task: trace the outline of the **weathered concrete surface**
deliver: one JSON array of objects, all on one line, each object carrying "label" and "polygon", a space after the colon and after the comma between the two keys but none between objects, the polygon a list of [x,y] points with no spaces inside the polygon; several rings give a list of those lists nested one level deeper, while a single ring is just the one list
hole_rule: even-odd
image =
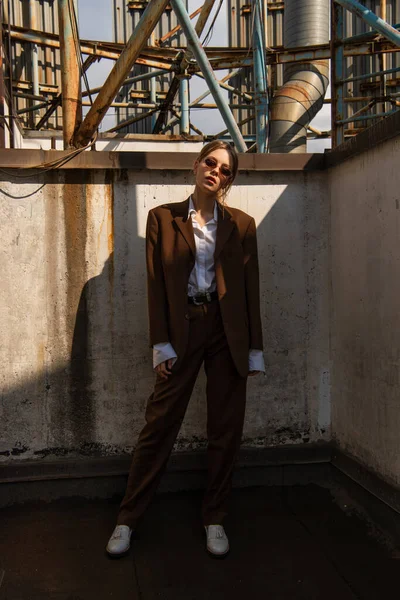
[{"label": "weathered concrete surface", "polygon": [[[160,171],[154,170],[62,171],[41,176],[35,183],[5,180],[0,182],[1,273],[0,355],[1,407],[0,456],[3,461],[70,455],[112,454],[131,451],[144,421],[144,407],[154,382],[148,338],[144,248],[145,225],[148,210],[160,203],[184,199],[192,189],[192,177],[189,171]],[[249,381],[248,405],[244,439],[248,446],[264,446],[329,439],[330,397],[328,342],[328,193],[323,172],[242,172],[229,202],[255,216],[258,226],[263,321],[267,375]],[[204,379],[199,379],[176,448],[185,450],[205,446],[205,420]]]},{"label": "weathered concrete surface", "polygon": [[331,333],[332,369],[332,429],[339,446],[392,484],[400,486],[400,406],[399,402],[400,388],[400,313],[399,308],[400,286],[400,263],[399,244],[400,222],[400,138],[394,138],[335,167],[330,174],[331,198],[332,300]]}]

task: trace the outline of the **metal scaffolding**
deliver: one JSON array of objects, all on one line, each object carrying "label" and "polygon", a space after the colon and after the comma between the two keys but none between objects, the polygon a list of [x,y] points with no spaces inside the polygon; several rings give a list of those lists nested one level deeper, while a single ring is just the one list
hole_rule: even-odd
[{"label": "metal scaffolding", "polygon": [[[396,0],[380,0],[380,15],[373,13],[371,0],[331,0],[331,35],[326,42],[285,48],[283,37],[285,3],[277,0],[227,0],[230,47],[209,47],[201,39],[207,24],[222,7],[208,0],[189,16],[184,0],[114,0],[114,8],[132,15],[132,30],[128,39],[121,39],[116,26],[114,42],[81,40],[79,36],[75,0],[59,0],[49,4],[33,0],[1,0],[2,44],[0,147],[5,147],[6,131],[12,147],[14,127],[19,126],[22,131],[46,129],[63,131],[64,148],[82,148],[92,143],[101,122],[110,107],[118,110],[118,123],[108,131],[124,134],[133,130],[163,135],[173,132],[185,140],[192,131],[206,140],[221,137],[231,140],[240,152],[255,151],[264,153],[269,150],[269,124],[276,94],[282,85],[282,68],[298,64],[312,72],[315,64],[331,59],[331,100],[320,97],[320,103],[332,103],[332,126],[330,131],[319,131],[302,117],[309,138],[332,137],[333,147],[400,108],[400,79],[396,76],[400,70],[400,2]],[[227,128],[206,136],[190,120],[195,108],[218,109]],[[103,86],[88,90],[87,71],[98,60],[111,60],[115,63]],[[190,79],[201,76],[207,83],[207,91],[194,100],[190,99]],[[305,102],[298,91],[288,102]],[[219,70],[228,70],[228,76],[218,77]],[[212,94],[213,102],[203,102],[208,94]],[[90,110],[82,117],[82,111],[87,105]],[[223,92],[228,89],[229,101]]]}]

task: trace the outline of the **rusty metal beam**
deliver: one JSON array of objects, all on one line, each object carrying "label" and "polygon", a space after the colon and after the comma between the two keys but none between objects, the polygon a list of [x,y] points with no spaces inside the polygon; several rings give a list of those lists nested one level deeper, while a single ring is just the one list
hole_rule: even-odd
[{"label": "rusty metal beam", "polygon": [[[11,38],[19,41],[35,43],[39,45],[55,48],[59,48],[60,46],[58,35],[37,31],[31,32],[23,27],[11,26],[10,31]],[[117,60],[122,52],[118,49],[114,50],[105,49],[106,44],[81,40],[81,50],[83,54],[94,55],[103,58],[108,58],[113,60]]]},{"label": "rusty metal beam", "polygon": [[206,0],[202,8],[199,18],[196,23],[195,28],[196,32],[199,38],[203,31],[207,21],[216,0]]},{"label": "rusty metal beam", "polygon": [[[1,25],[0,30],[0,149],[4,149],[6,147],[5,128],[6,124],[5,119],[5,89],[4,80],[3,57],[3,31]],[[0,2],[0,23],[4,22],[3,21],[3,2]],[[10,126],[12,126],[11,123],[10,121]]]},{"label": "rusty metal beam", "polygon": [[[178,25],[168,32],[162,37],[158,40],[157,39],[155,43],[160,46],[171,37],[181,29],[181,27],[178,23]],[[188,16],[192,19],[198,15],[202,10],[202,7],[200,7]]]},{"label": "rusty metal beam", "polygon": [[[330,48],[329,43],[299,48],[286,51],[281,47],[272,48],[267,55],[267,64],[284,64],[300,61],[330,59]],[[235,66],[252,66],[252,50],[246,48],[232,49],[207,47],[205,50],[214,69],[223,69]],[[359,43],[349,38],[345,40],[344,51],[344,57],[371,55],[376,54],[398,52],[400,49],[387,41],[374,41]],[[27,29],[11,25],[10,32],[11,38],[24,42],[36,43],[42,46],[54,48],[59,48],[59,40],[57,35],[40,32],[29,32]],[[116,60],[120,57],[122,49],[121,45],[98,41],[81,40],[81,50],[83,54],[107,59]],[[171,70],[173,58],[169,48],[158,49],[158,53],[172,62],[163,62],[144,57],[150,55],[150,48],[146,48],[137,59],[135,63]],[[190,72],[196,72],[200,69],[196,66],[188,68]]]},{"label": "rusty metal beam", "polygon": [[74,144],[78,147],[85,145],[91,139],[119,90],[122,84],[127,77],[140,52],[156,25],[169,1],[167,0],[151,0],[139,21],[119,59],[114,66],[102,88],[74,138]]},{"label": "rusty metal beam", "polygon": [[75,132],[82,122],[82,114],[80,78],[80,65],[77,54],[75,25],[74,21],[72,0],[59,0],[58,5],[60,40],[61,68],[62,96],[63,118],[63,135],[64,149],[71,147]]}]

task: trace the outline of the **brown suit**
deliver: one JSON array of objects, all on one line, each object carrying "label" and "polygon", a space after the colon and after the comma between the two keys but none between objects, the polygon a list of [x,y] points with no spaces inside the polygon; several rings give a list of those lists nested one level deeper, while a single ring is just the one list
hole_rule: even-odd
[{"label": "brown suit", "polygon": [[[150,328],[150,345],[170,341],[178,357],[175,370],[181,365],[187,347],[189,327],[187,309],[187,293],[189,276],[195,261],[195,243],[191,219],[188,216],[189,198],[183,202],[163,205],[149,211],[146,236],[147,242],[148,295]],[[214,256],[218,296],[225,332],[234,362],[239,373],[245,377],[248,372],[248,359],[249,349],[262,349],[262,332],[260,314],[259,283],[256,231],[254,219],[242,211],[234,208],[226,208],[222,210],[219,206],[216,247]]]},{"label": "brown suit", "polygon": [[188,303],[187,293],[189,277],[195,261],[195,243],[191,220],[188,216],[189,200],[182,202],[160,206],[149,212],[146,241],[147,247],[148,291],[151,345],[170,341],[178,357],[170,376],[165,380],[158,375],[153,393],[149,398],[146,409],[146,424],[139,437],[132,463],[126,492],[118,517],[118,524],[124,524],[133,528],[153,497],[180,428],[199,371],[203,362],[207,378],[207,395],[208,481],[203,503],[203,521],[205,525],[221,523],[225,515],[234,464],[240,445],[244,419],[248,368],[249,349],[263,349],[259,305],[259,292],[256,230],[254,220],[242,211],[230,208],[219,209],[215,255],[216,281],[219,301],[197,306]]}]

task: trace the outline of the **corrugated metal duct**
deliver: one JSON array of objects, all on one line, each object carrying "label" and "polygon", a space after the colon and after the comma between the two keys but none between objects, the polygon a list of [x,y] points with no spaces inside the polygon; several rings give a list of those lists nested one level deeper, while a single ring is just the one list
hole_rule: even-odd
[{"label": "corrugated metal duct", "polygon": [[[284,66],[284,82],[281,88],[276,92],[271,106],[270,129],[270,153],[299,153],[306,152],[306,138],[307,126],[323,105],[323,101],[329,81],[329,61],[323,60],[301,63],[294,63]],[[327,43],[329,39],[329,0],[285,0],[284,27],[284,45],[287,49],[317,44]]]}]

